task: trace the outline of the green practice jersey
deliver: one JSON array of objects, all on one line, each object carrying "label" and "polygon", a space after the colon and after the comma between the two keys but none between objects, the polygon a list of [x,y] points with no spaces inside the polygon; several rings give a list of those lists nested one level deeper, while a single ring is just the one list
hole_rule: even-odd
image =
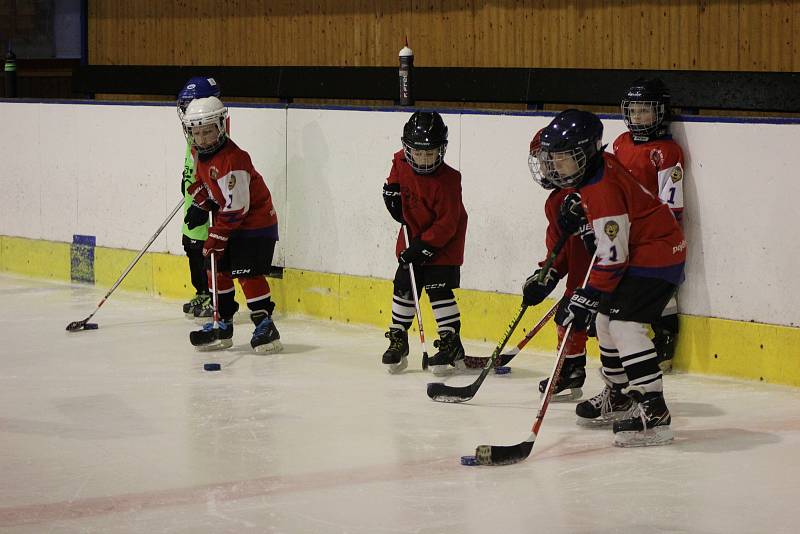
[{"label": "green practice jersey", "polygon": [[[194,160],[191,153],[190,145],[187,144],[186,154],[182,180],[183,180],[183,189],[186,191],[184,201],[184,215],[191,204],[192,199],[188,192],[189,186],[195,182],[194,164]],[[208,236],[208,223],[190,230],[184,222],[182,228],[183,234],[192,240],[205,241]]]}]

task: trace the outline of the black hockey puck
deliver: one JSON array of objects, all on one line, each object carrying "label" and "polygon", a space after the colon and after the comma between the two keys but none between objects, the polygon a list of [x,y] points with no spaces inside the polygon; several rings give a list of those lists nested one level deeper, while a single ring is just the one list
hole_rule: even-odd
[{"label": "black hockey puck", "polygon": [[502,375],[507,374],[511,372],[511,368],[506,366],[495,367],[495,374]]},{"label": "black hockey puck", "polygon": [[479,465],[476,456],[472,455],[467,455],[469,456],[462,456],[460,461],[462,465],[469,466],[474,466]]},{"label": "black hockey puck", "polygon": [[91,329],[98,329],[99,327],[97,323],[86,323],[84,326],[84,328],[88,330]]},{"label": "black hockey puck", "polygon": [[204,370],[207,371],[217,371],[221,370],[221,365],[218,363],[208,363],[204,364]]}]

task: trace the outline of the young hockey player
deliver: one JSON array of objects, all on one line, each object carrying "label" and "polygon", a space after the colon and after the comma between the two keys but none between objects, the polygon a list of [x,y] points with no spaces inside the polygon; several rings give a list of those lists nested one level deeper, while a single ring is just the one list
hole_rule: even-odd
[{"label": "young hockey player", "polygon": [[422,287],[427,292],[438,327],[439,339],[433,343],[439,351],[428,361],[433,374],[446,374],[454,368],[464,368],[464,350],[460,338],[460,313],[452,290],[459,287],[467,224],[467,214],[462,202],[461,174],[443,161],[447,145],[448,130],[438,112],[415,112],[405,125],[402,138],[403,149],[394,154],[391,170],[383,189],[383,197],[390,214],[408,229],[410,244],[407,248],[402,230],[397,234],[396,251],[399,264],[395,274],[392,309],[392,324],[385,335],[391,342],[381,360],[393,374],[406,368],[409,349],[407,332],[412,323],[415,311],[408,266],[413,264],[418,293]]},{"label": "young hockey player", "polygon": [[202,219],[202,211],[213,211],[213,219],[203,249],[203,255],[208,258],[213,254],[217,263],[217,279],[219,330],[213,329],[213,323],[206,324],[203,329],[190,334],[190,342],[201,350],[227,348],[232,345],[233,317],[239,306],[234,299],[233,278],[239,278],[255,328],[251,340],[251,346],[256,352],[271,353],[281,350],[280,336],[271,316],[275,306],[271,298],[270,288],[265,275],[270,267],[278,234],[278,221],[269,190],[262,177],[254,168],[248,153],[238,147],[226,134],[226,119],[229,111],[217,97],[211,97],[194,99],[187,107],[182,119],[185,134],[195,157],[195,173],[198,180],[187,189],[193,200],[186,217],[190,220]]},{"label": "young hockey player", "polygon": [[[556,187],[542,174],[538,159],[541,130],[538,130],[530,144],[528,164],[533,180],[543,188],[552,191],[545,202],[544,210],[548,221],[546,233],[546,246],[548,251],[552,250],[564,232],[572,233],[541,282],[538,280],[545,261],[541,261],[537,270],[526,280],[522,289],[524,305],[531,306],[538,305],[551,293],[561,279],[566,276],[566,287],[562,300],[569,300],[575,288],[579,287],[589,266],[590,256],[584,243],[584,239],[590,248],[594,246],[594,235],[585,220],[580,224],[574,224],[563,215],[562,211],[568,212],[573,202],[580,202],[580,197],[570,188],[561,189]],[[573,329],[566,342],[564,363],[557,381],[553,401],[566,401],[580,398],[585,380],[586,352],[587,331]],[[558,345],[562,343],[567,328],[557,325]],[[539,382],[539,391],[544,392],[547,386],[548,378]],[[558,395],[568,389],[568,394]]]},{"label": "young hockey player", "polygon": [[[623,166],[655,196],[668,205],[676,219],[681,222],[684,207],[683,196],[684,171],[683,166],[683,153],[680,146],[674,141],[669,133],[670,109],[671,96],[662,81],[658,79],[638,79],[629,88],[620,106],[629,131],[620,135],[613,143],[614,154]],[[671,370],[678,330],[677,302],[674,296],[666,307],[661,318],[651,324],[660,367],[666,372]]]},{"label": "young hockey player", "polygon": [[[190,276],[191,282],[196,292],[195,296],[187,303],[183,304],[183,312],[188,319],[203,318],[210,318],[213,312],[212,301],[208,286],[208,281],[202,251],[203,244],[208,235],[208,217],[207,212],[201,211],[193,212],[199,217],[192,221],[187,220],[187,212],[192,202],[191,196],[187,193],[187,189],[195,182],[194,167],[194,161],[191,151],[191,146],[187,143],[183,173],[181,183],[181,191],[184,196],[184,223],[182,227],[182,244],[189,262]],[[189,79],[178,94],[177,101],[177,109],[178,117],[182,120],[186,108],[192,100],[211,96],[220,97],[220,91],[214,78],[200,77],[194,77]],[[192,230],[187,226],[190,221],[193,225]]]},{"label": "young hockey player", "polygon": [[[654,345],[647,335],[646,325],[658,319],[681,281],[686,257],[686,243],[681,229],[668,207],[642,187],[624,168],[614,156],[603,151],[602,139],[603,127],[597,115],[572,109],[558,114],[542,132],[539,160],[544,176],[557,187],[578,189],[585,215],[596,236],[597,259],[591,267],[587,286],[575,290],[570,300],[561,304],[556,314],[556,322],[565,327],[572,324],[574,329],[585,330],[594,317],[601,354],[602,374],[606,385],[602,393],[575,406],[579,422],[614,421],[615,444],[619,446],[660,445],[672,440],[670,413],[664,400],[662,374],[657,362]],[[635,403],[635,410],[627,411],[631,400]]]}]

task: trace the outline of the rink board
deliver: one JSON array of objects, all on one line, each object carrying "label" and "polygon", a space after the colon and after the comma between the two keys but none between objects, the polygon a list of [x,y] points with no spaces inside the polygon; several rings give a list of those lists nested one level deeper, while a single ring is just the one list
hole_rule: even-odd
[{"label": "rink board", "polygon": [[[800,342],[800,329],[760,323],[682,315],[680,339],[674,364],[677,370],[703,374],[737,377],[778,384],[800,386],[800,360],[792,356]],[[281,313],[304,314],[345,323],[386,326],[391,322],[391,280],[299,270],[286,268],[282,279],[269,279],[273,296]],[[45,279],[70,281],[70,244],[0,235],[0,270]],[[500,339],[519,308],[520,296],[511,294],[460,289],[457,295],[462,314],[464,338],[491,342]],[[186,299],[194,292],[189,283],[186,257],[163,253],[149,253],[144,255],[120,286],[122,290],[141,292],[167,298]],[[97,287],[110,288],[136,255],[135,251],[97,247],[95,254],[95,279]],[[549,300],[527,312],[520,331],[511,338],[515,344],[527,328],[533,326],[555,301]],[[550,325],[531,341],[530,346],[547,350],[556,346],[555,329]],[[429,351],[435,338],[434,320],[425,297],[423,297],[423,320],[429,330],[427,335]],[[590,339],[589,355],[597,356],[597,344]],[[241,290],[236,293],[243,306]]]}]

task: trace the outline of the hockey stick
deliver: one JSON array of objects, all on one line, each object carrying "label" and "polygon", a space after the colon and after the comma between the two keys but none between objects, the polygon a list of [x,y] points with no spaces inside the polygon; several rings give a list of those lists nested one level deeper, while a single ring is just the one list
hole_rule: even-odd
[{"label": "hockey stick", "polygon": [[[506,366],[528,343],[555,313],[559,304],[557,301],[534,328],[530,330],[516,346],[508,352],[500,354],[499,358],[494,367],[499,367]],[[464,357],[481,362],[480,367],[483,367],[490,357]],[[474,365],[474,367],[478,367],[478,365]]]},{"label": "hockey stick", "polygon": [[[422,369],[425,370],[428,368],[428,364],[429,356],[427,352],[424,335],[423,325],[417,288],[415,280],[415,276],[413,264],[408,264],[415,307],[419,330],[421,344],[423,349],[422,364]],[[407,226],[404,223],[402,226],[406,247],[410,247],[410,243],[407,230]]]},{"label": "hockey stick", "polygon": [[[481,385],[489,373],[495,366],[498,357],[521,320],[528,306],[523,304],[515,318],[507,329],[503,339],[497,346],[484,367],[480,375],[472,385],[460,387],[449,386],[443,383],[428,383],[427,388],[427,396],[437,402],[459,403],[468,401],[475,396]],[[540,271],[539,282],[544,278],[569,237],[571,235],[563,232]],[[539,323],[543,326],[547,319]]]},{"label": "hockey stick", "polygon": [[559,302],[557,301],[543,317],[537,325],[527,333],[521,341],[512,349],[507,353],[500,354],[499,360],[497,363],[498,366],[505,366],[518,354],[547,322],[551,318],[555,315]]},{"label": "hockey stick", "polygon": [[82,320],[69,323],[65,330],[69,332],[74,332],[85,329],[98,329],[97,323],[87,323],[92,318],[129,273],[166,226],[183,206],[184,200],[182,199],[144,246],[122,274],[101,300],[94,311],[86,318]]},{"label": "hockey stick", "polygon": [[[558,351],[556,360],[551,374],[529,437],[524,441],[518,444],[510,446],[479,445],[476,449],[474,463],[478,465],[505,465],[517,463],[526,459],[531,453],[536,438],[539,432],[548,407],[555,391],[556,378],[559,374],[563,365],[565,348],[574,323],[570,323],[567,328]],[[586,287],[596,256],[596,251],[593,256],[581,287]]]},{"label": "hockey stick", "polygon": [[[219,332],[219,311],[218,302],[217,279],[216,255],[213,249],[210,253],[210,259],[212,278],[211,284],[212,286],[213,326],[213,330],[217,335]],[[209,227],[213,226],[213,213],[209,210]]]}]

